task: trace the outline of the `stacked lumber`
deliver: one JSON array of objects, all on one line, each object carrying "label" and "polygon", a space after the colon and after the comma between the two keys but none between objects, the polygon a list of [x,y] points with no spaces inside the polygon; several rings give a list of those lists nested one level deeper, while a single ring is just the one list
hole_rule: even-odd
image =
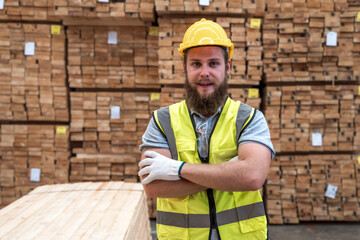
[{"label": "stacked lumber", "polygon": [[[217,17],[219,18],[208,18],[206,19],[215,21],[223,27],[234,44],[235,47],[232,61],[231,72],[231,76],[228,84],[255,85],[259,85],[262,75],[263,70],[262,63],[262,46],[261,33],[259,28],[254,28],[250,24],[251,18],[246,23],[244,18]],[[185,78],[183,71],[183,65],[182,60],[177,50],[183,39],[183,36],[188,27],[201,18],[165,18],[158,18],[159,26],[159,71],[160,83],[165,85],[178,84],[184,84]]]},{"label": "stacked lumber", "polygon": [[137,163],[140,159],[140,155],[138,147],[141,143],[141,138],[149,121],[152,112],[160,107],[160,101],[159,93],[137,92],[71,92],[70,94],[72,110],[71,108],[70,139],[73,147],[72,150],[76,157],[71,158],[71,165],[70,180],[74,181],[116,180],[137,181],[137,174],[138,168]]},{"label": "stacked lumber", "polygon": [[60,121],[68,121],[69,117],[67,101],[67,95],[65,65],[65,35],[63,27],[57,25],[10,23],[0,23],[0,84],[1,88],[0,93],[0,120],[29,120]]},{"label": "stacked lumber", "polygon": [[[156,11],[158,15],[181,14],[209,14],[217,14],[221,15],[228,14],[247,14],[257,14],[265,12],[265,0],[256,1],[246,0],[227,0],[223,1],[219,0],[210,0],[206,5],[206,1],[190,0],[175,0],[171,1],[165,0],[155,0]],[[205,3],[199,3],[203,1]]]},{"label": "stacked lumber", "polygon": [[0,6],[0,20],[5,20],[16,21],[23,20],[30,21],[28,20],[35,21],[60,21],[60,18],[55,15],[54,4],[55,0],[26,0],[28,1],[20,0],[3,0],[2,3],[3,4],[2,9]]},{"label": "stacked lumber", "polygon": [[265,116],[268,122],[273,142],[278,152],[300,152],[317,151],[321,152],[332,151],[353,151],[360,148],[355,140],[355,136],[359,135],[360,133],[356,131],[355,124],[358,115],[355,108],[356,101],[354,96],[358,95],[358,87],[353,85],[298,85],[296,86],[282,86],[266,87]]},{"label": "stacked lumber", "polygon": [[[260,99],[259,93],[259,89],[257,88],[229,88],[228,91],[231,98],[236,101],[240,101],[249,105],[255,108],[260,109],[261,97]],[[170,105],[181,101],[185,99],[186,97],[186,89],[182,88],[163,87],[161,90],[160,101],[161,107],[169,106]]]},{"label": "stacked lumber", "polygon": [[103,182],[93,183],[90,182],[86,183],[50,185],[38,187],[34,190],[0,211],[0,239],[53,239],[57,238],[66,239],[89,239],[93,238],[102,239],[122,239],[126,240],[137,239],[151,239],[151,232],[145,197],[141,184],[117,182]]},{"label": "stacked lumber", "polygon": [[360,194],[359,181],[360,177],[359,174],[360,164],[357,157],[353,155],[325,154],[322,155],[306,154],[304,155],[284,155],[276,157],[272,161],[266,187],[266,194],[267,198],[266,203],[267,215],[270,223],[274,224],[293,223],[299,223],[299,221],[360,221],[360,210],[358,205]]},{"label": "stacked lumber", "polygon": [[301,12],[334,12],[359,11],[360,7],[359,2],[356,0],[339,1],[335,0],[323,0],[307,2],[292,1],[284,2],[276,0],[266,0],[267,12],[278,12],[291,14]]},{"label": "stacked lumber", "polygon": [[157,48],[158,40],[156,28],[152,27],[139,26],[135,27],[119,27],[73,26],[69,26],[67,30],[68,48],[68,70],[70,87],[77,88],[123,88],[148,87],[159,88]]},{"label": "stacked lumber", "polygon": [[154,21],[154,0],[134,0],[112,1],[101,1],[93,0],[79,1],[75,0],[69,1],[62,0],[58,0],[54,2],[55,15],[62,18],[69,17],[84,17],[89,20],[93,18],[97,20],[107,19],[112,20],[121,20],[124,18],[136,19],[140,19],[146,21]]},{"label": "stacked lumber", "polygon": [[[360,40],[359,36],[360,22],[357,21],[357,12],[302,12],[294,14],[282,12],[283,13],[266,13],[263,28],[264,64],[264,71],[266,82],[312,82],[325,81],[331,83],[339,81],[358,81],[360,77],[359,57],[360,47]],[[326,2],[325,5],[333,6],[331,3]]]},{"label": "stacked lumber", "polygon": [[70,149],[69,148],[69,129],[67,126],[55,125],[29,125],[23,124],[19,125],[9,124],[0,124],[0,187],[1,191],[0,202],[0,207],[8,204],[20,197],[24,195],[37,186],[46,184],[63,183],[68,182]]}]

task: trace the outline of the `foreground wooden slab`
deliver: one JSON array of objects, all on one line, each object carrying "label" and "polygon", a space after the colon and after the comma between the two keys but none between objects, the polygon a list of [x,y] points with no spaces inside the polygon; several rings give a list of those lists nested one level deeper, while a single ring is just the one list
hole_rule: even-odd
[{"label": "foreground wooden slab", "polygon": [[141,184],[135,183],[113,182],[86,182],[86,183],[47,185],[39,187],[28,194],[9,205],[0,211],[0,239],[88,239],[151,239],[149,221],[146,200]]}]

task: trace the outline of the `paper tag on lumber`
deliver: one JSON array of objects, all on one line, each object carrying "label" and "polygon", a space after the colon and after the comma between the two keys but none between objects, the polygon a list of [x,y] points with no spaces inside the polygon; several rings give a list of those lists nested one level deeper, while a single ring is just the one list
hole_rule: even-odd
[{"label": "paper tag on lumber", "polygon": [[24,54],[28,56],[31,56],[35,55],[35,42],[27,42],[26,41],[25,46]]},{"label": "paper tag on lumber", "polygon": [[59,35],[61,32],[61,26],[59,25],[51,25],[51,34],[55,35]]},{"label": "paper tag on lumber", "polygon": [[160,99],[160,93],[151,93],[151,95],[150,100],[153,101],[159,101]]},{"label": "paper tag on lumber", "polygon": [[111,119],[120,119],[120,106],[111,106]]},{"label": "paper tag on lumber", "polygon": [[322,134],[320,133],[312,133],[312,146],[322,146]]},{"label": "paper tag on lumber", "polygon": [[149,29],[149,36],[158,36],[159,30],[160,29],[156,26],[151,26]]},{"label": "paper tag on lumber", "polygon": [[117,32],[115,31],[109,31],[108,34],[108,44],[116,44],[118,43],[117,38]]},{"label": "paper tag on lumber", "polygon": [[250,88],[249,91],[248,97],[251,98],[259,98],[259,89],[254,88]]},{"label": "paper tag on lumber", "polygon": [[37,168],[31,168],[30,173],[30,181],[35,182],[40,182],[41,169]]},{"label": "paper tag on lumber", "polygon": [[337,188],[338,187],[331,184],[328,184],[327,187],[325,194],[326,197],[334,199],[336,198]]},{"label": "paper tag on lumber", "polygon": [[56,134],[59,135],[66,135],[66,126],[58,126],[56,129]]},{"label": "paper tag on lumber", "polygon": [[210,1],[208,0],[199,0],[199,5],[202,6],[209,6],[210,5]]},{"label": "paper tag on lumber", "polygon": [[250,28],[256,29],[260,29],[261,25],[261,19],[256,18],[252,18],[250,22]]}]

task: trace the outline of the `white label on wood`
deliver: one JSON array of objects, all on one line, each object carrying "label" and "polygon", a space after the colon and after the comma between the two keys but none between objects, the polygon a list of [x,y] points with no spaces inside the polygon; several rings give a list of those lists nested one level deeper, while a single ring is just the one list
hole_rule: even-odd
[{"label": "white label on wood", "polygon": [[337,46],[337,32],[328,32],[327,35],[326,42],[326,46]]},{"label": "white label on wood", "polygon": [[30,175],[30,181],[35,182],[40,182],[41,169],[37,168],[31,168]]},{"label": "white label on wood", "polygon": [[199,0],[199,5],[202,6],[209,6],[210,5],[210,1],[208,0]]},{"label": "white label on wood", "polygon": [[327,187],[325,194],[325,198],[326,197],[334,199],[336,198],[337,188],[338,187],[331,184],[328,184]]},{"label": "white label on wood", "polygon": [[113,31],[109,31],[108,34],[108,44],[115,44],[119,43],[117,41],[117,32]]},{"label": "white label on wood", "polygon": [[312,133],[312,146],[322,146],[322,134],[317,132],[318,133]]},{"label": "white label on wood", "polygon": [[120,119],[120,106],[111,106],[111,119]]},{"label": "white label on wood", "polygon": [[109,0],[98,0],[98,2],[109,2]]},{"label": "white label on wood", "polygon": [[4,0],[0,0],[0,10],[4,9]]},{"label": "white label on wood", "polygon": [[25,45],[25,49],[24,53],[25,55],[29,55],[31,56],[35,55],[35,42],[26,42]]}]

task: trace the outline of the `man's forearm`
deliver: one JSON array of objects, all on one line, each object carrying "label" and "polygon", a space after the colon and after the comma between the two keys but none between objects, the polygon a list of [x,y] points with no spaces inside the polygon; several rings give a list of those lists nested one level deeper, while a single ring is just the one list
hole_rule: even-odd
[{"label": "man's forearm", "polygon": [[185,197],[191,194],[199,192],[204,190],[207,189],[206,187],[199,185],[184,179],[180,179],[182,180],[173,181],[169,181],[157,180],[150,183],[151,184],[144,185],[144,189],[146,193],[147,196],[153,198],[157,197],[162,198],[178,198]]},{"label": "man's forearm", "polygon": [[205,187],[223,191],[254,191],[260,189],[264,182],[267,176],[271,158],[269,150],[265,147],[256,143],[248,143],[240,147],[238,156],[239,160],[221,163],[222,164],[185,164],[182,169],[181,174],[182,177],[192,182]]}]

